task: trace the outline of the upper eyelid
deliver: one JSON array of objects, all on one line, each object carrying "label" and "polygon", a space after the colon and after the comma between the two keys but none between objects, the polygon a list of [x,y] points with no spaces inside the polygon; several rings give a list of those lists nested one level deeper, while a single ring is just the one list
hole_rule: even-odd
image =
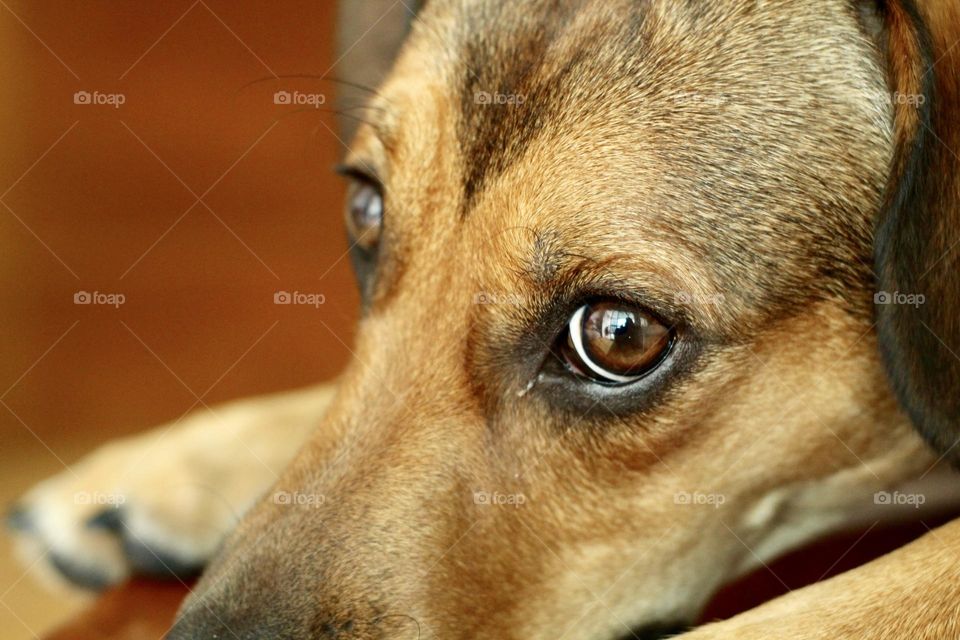
[{"label": "upper eyelid", "polygon": [[623,304],[635,306],[644,310],[666,326],[671,328],[690,323],[691,319],[682,306],[670,304],[666,295],[652,288],[641,287],[623,280],[606,278],[597,280],[576,278],[569,286],[561,286],[558,290],[551,292],[551,298],[561,301],[561,308],[577,310],[582,306],[601,299],[615,300]]},{"label": "upper eyelid", "polygon": [[562,285],[550,291],[539,291],[538,311],[526,314],[519,320],[529,333],[539,335],[539,340],[551,343],[561,338],[568,329],[570,316],[583,305],[602,299],[612,300],[641,308],[685,341],[717,345],[731,344],[733,338],[720,327],[711,323],[693,307],[672,303],[667,291],[618,279],[612,281],[605,279],[588,279]]},{"label": "upper eyelid", "polygon": [[369,183],[381,189],[383,188],[383,181],[377,172],[371,167],[369,163],[361,162],[362,167],[352,163],[343,163],[335,165],[334,170],[340,176],[351,179]]},{"label": "upper eyelid", "polygon": [[[554,277],[555,283],[548,289],[540,288],[540,293],[546,298],[562,301],[564,306],[572,310],[596,298],[609,298],[644,308],[665,325],[672,328],[683,326],[696,331],[706,339],[725,341],[728,337],[723,325],[712,320],[709,308],[697,300],[710,296],[682,294],[687,291],[696,291],[694,284],[675,277],[655,263],[639,264],[632,260],[625,266],[612,256],[604,260],[596,260],[579,256],[580,260],[569,266],[562,267]],[[628,274],[643,272],[645,276],[641,281]],[[690,301],[683,300],[685,295],[695,299]]]}]

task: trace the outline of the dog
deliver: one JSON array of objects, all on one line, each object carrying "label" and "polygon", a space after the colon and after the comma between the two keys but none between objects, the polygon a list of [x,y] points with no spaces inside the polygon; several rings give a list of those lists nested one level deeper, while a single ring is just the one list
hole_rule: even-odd
[{"label": "dog", "polygon": [[[730,619],[688,630],[715,591],[730,580],[828,532],[896,516],[890,496],[926,496],[935,482],[955,502],[960,409],[960,171],[960,4],[954,0],[429,0],[381,42],[404,41],[391,69],[362,110],[342,171],[350,182],[345,215],[364,307],[352,365],[333,383],[227,407],[105,448],[26,495],[13,517],[22,537],[44,548],[57,568],[75,581],[100,587],[137,573],[187,573],[206,567],[167,638],[650,639],[684,631],[682,639],[885,638],[928,640],[960,637],[960,523],[952,522],[869,564],[781,597]],[[120,509],[75,504],[80,491],[124,495]],[[392,51],[354,70],[357,77],[379,73]]]}]

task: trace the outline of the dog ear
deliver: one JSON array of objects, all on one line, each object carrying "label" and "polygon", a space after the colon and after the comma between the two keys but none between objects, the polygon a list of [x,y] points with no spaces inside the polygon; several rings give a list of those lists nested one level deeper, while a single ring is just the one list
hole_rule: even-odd
[{"label": "dog ear", "polygon": [[371,90],[379,86],[391,68],[396,55],[407,35],[412,21],[427,0],[340,0],[338,7],[337,30],[337,60],[332,75],[340,81],[338,89],[339,126],[343,140],[350,140],[362,113],[359,109],[370,99]]},{"label": "dog ear", "polygon": [[925,439],[955,464],[960,463],[960,258],[960,78],[960,48],[953,47],[960,38],[960,4],[954,0],[889,0],[878,3],[889,82],[895,110],[895,153],[885,201],[875,230],[876,314],[880,350],[890,380],[901,405]]}]

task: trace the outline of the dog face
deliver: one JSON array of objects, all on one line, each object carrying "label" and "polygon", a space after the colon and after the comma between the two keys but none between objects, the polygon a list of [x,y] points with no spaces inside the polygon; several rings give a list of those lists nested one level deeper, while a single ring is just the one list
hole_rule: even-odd
[{"label": "dog face", "polygon": [[690,623],[718,585],[778,553],[837,525],[871,501],[873,491],[921,469],[932,461],[889,392],[874,333],[874,223],[889,197],[891,167],[897,172],[899,135],[912,128],[904,105],[890,100],[887,65],[873,27],[891,16],[862,15],[848,2],[533,0],[524,3],[430,1],[417,22],[390,77],[373,99],[346,162],[353,184],[347,213],[365,306],[353,363],[324,425],[267,497],[241,523],[185,608],[173,637],[210,637],[223,628],[248,637],[387,638],[613,638]]}]

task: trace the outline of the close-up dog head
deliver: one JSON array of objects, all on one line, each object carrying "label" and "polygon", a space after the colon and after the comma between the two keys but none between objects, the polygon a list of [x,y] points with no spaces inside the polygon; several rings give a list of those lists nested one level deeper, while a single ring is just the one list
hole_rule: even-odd
[{"label": "close-up dog head", "polygon": [[[643,638],[693,623],[715,590],[739,575],[867,511],[873,494],[956,455],[956,335],[956,162],[957,57],[953,51],[960,13],[948,2],[533,0],[526,2],[428,0],[416,16],[391,72],[364,106],[342,171],[350,181],[346,215],[364,308],[353,361],[316,436],[229,538],[182,611],[172,638],[216,638],[226,628],[244,638]],[[281,509],[278,494],[303,504]]]}]

